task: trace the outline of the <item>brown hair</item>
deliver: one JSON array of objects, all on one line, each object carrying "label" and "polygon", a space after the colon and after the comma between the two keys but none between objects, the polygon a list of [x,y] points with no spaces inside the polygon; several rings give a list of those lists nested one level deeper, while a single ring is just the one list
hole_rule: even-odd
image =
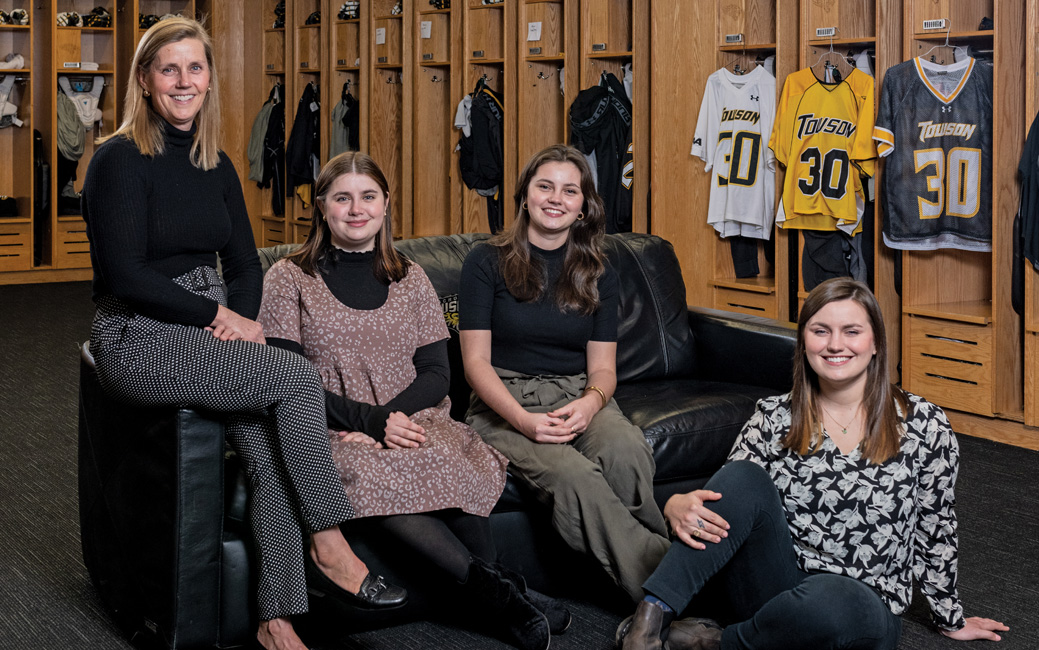
[{"label": "brown hair", "polygon": [[389,187],[387,179],[375,161],[369,155],[355,151],[346,151],[329,160],[323,167],[316,181],[314,192],[315,196],[315,212],[307,239],[297,251],[287,257],[309,275],[314,276],[319,263],[333,247],[331,233],[325,215],[325,203],[330,186],[341,176],[351,173],[361,174],[373,180],[383,193],[388,205],[382,227],[375,237],[375,256],[373,262],[373,271],[379,280],[385,282],[400,282],[407,274],[409,261],[393,247],[392,224],[389,202]]},{"label": "brown hair", "polygon": [[867,367],[867,376],[863,399],[865,415],[865,432],[862,444],[862,457],[875,464],[881,464],[899,453],[902,425],[897,408],[908,414],[908,401],[903,391],[889,382],[888,373],[886,333],[881,310],[875,297],[864,283],[849,278],[833,278],[818,285],[807,297],[799,315],[794,364],[790,431],[783,439],[783,446],[803,455],[817,451],[823,442],[822,421],[816,400],[819,390],[818,377],[806,358],[805,330],[812,317],[829,303],[851,299],[865,310],[872,330],[876,351]]},{"label": "brown hair", "polygon": [[582,210],[584,218],[573,223],[569,230],[567,250],[562,273],[554,289],[556,304],[562,309],[590,315],[599,305],[598,280],[605,271],[602,243],[605,231],[605,207],[596,190],[591,171],[584,156],[575,148],[561,144],[551,146],[535,154],[520,173],[515,192],[516,217],[509,228],[491,239],[490,243],[498,248],[500,268],[508,290],[519,301],[534,301],[540,299],[547,289],[545,271],[537,258],[532,258],[529,250],[528,229],[531,220],[526,205],[528,187],[540,167],[545,163],[560,162],[574,164],[580,172],[580,185],[584,200]]},{"label": "brown hair", "polygon": [[98,139],[99,143],[118,136],[124,136],[135,143],[141,154],[151,157],[162,154],[165,150],[165,136],[162,117],[154,109],[138,79],[154,62],[160,50],[169,44],[188,39],[197,39],[202,43],[210,76],[210,84],[201,109],[194,119],[197,127],[190,153],[191,162],[194,166],[206,170],[214,169],[219,164],[219,145],[221,122],[218,95],[218,80],[213,58],[213,49],[211,39],[202,24],[195,20],[178,16],[162,20],[147,30],[139,42],[130,67],[134,72],[128,83],[124,103],[124,120],[114,134]]}]

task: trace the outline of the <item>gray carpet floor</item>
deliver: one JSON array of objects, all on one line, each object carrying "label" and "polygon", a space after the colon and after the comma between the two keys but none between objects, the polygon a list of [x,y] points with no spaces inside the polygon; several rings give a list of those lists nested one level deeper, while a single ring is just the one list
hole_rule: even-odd
[{"label": "gray carpet floor", "polygon": [[[109,620],[92,588],[82,561],[78,529],[76,453],[78,346],[88,335],[92,309],[88,283],[63,283],[47,285],[0,286],[0,649],[39,650],[65,649],[116,650],[132,648]],[[932,650],[972,647],[1039,650],[1039,454],[961,435],[962,460],[958,491],[961,550],[960,591],[970,614],[1000,618],[1013,628],[998,645],[977,643],[967,646],[941,637],[926,625],[927,611],[919,595],[906,615],[901,650]],[[444,649],[503,649],[507,646],[479,634],[441,623],[417,622],[388,629],[315,640],[321,650]],[[612,647],[612,634],[622,615],[583,602],[569,601],[576,618],[569,632],[552,640],[553,650],[605,650]]]}]

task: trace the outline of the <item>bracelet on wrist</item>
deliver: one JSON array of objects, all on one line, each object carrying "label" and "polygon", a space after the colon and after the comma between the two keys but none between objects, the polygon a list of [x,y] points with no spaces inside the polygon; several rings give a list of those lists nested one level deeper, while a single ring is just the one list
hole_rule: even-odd
[{"label": "bracelet on wrist", "polygon": [[600,396],[602,404],[601,404],[604,408],[607,402],[606,397],[603,390],[593,385],[591,386],[586,386],[583,391],[585,394],[589,391],[595,391]]}]

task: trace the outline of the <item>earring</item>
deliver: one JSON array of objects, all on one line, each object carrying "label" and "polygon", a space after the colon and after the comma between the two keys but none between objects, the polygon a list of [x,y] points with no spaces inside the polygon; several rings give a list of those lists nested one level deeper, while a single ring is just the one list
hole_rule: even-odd
[{"label": "earring", "polygon": [[521,209],[525,211],[529,211],[528,209],[527,202],[525,201],[523,201],[521,205]]},{"label": "earring", "polygon": [[584,213],[583,212],[579,212],[579,214],[577,218],[578,221],[583,221],[585,217]]},{"label": "earring", "polygon": [[143,91],[143,95],[146,99],[147,98],[151,96],[151,93],[146,89],[144,89]]}]

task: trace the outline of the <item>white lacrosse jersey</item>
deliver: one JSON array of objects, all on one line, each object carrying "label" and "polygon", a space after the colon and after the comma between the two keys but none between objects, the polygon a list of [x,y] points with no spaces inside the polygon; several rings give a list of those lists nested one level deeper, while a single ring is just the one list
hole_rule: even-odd
[{"label": "white lacrosse jersey", "polygon": [[737,75],[724,68],[712,73],[708,78],[697,122],[691,153],[705,161],[705,171],[712,174],[708,221],[723,238],[737,235],[765,240],[770,239],[774,218],[775,194],[775,158],[767,145],[773,126],[776,102],[776,81],[761,65],[744,75]]}]

